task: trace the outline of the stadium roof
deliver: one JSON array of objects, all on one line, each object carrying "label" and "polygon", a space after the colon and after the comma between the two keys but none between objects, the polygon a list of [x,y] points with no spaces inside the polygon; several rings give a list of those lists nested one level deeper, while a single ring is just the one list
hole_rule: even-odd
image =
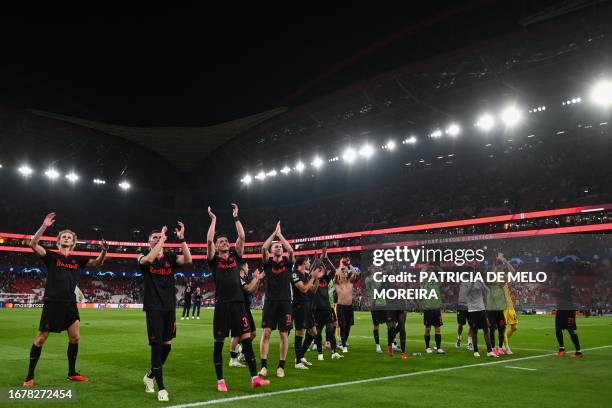
[{"label": "stadium roof", "polygon": [[195,170],[209,154],[222,145],[249,129],[286,111],[286,107],[280,107],[268,111],[212,126],[200,127],[133,127],[116,125],[83,119],[44,111],[32,110],[34,114],[74,124],[92,129],[127,140],[159,154],[181,171],[188,172]]}]

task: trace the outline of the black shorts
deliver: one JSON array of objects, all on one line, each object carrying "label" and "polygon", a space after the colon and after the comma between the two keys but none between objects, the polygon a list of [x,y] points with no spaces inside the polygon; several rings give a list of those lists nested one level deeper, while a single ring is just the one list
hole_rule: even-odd
[{"label": "black shorts", "polygon": [[247,305],[245,302],[245,309],[249,323],[250,327],[250,331],[251,333],[256,332],[256,325],[251,312],[250,305]]},{"label": "black shorts", "polygon": [[39,331],[44,332],[54,332],[58,333],[68,329],[76,320],[80,321],[80,317],[76,302],[46,302],[44,304],[39,325]]},{"label": "black shorts", "polygon": [[462,325],[462,326],[467,324],[469,315],[468,312],[468,311],[464,309],[465,310],[458,310],[457,313],[457,324]]},{"label": "black shorts", "polygon": [[387,320],[386,318],[387,323],[396,322],[400,322],[405,311],[401,310],[388,310],[387,313]]},{"label": "black shorts", "polygon": [[557,310],[555,318],[555,325],[556,329],[567,330],[577,330],[576,319],[576,310]]},{"label": "black shorts", "polygon": [[332,309],[331,308],[329,309],[318,309],[313,312],[315,323],[318,326],[323,326],[334,322],[334,317]]},{"label": "black shorts", "polygon": [[337,307],[338,324],[342,326],[342,325],[346,326],[350,326],[354,325],[354,311],[352,305],[342,305],[338,304]]},{"label": "black shorts", "polygon": [[147,333],[150,345],[160,341],[165,342],[169,341],[176,337],[176,318],[175,311],[152,311],[148,310],[145,311],[146,315]]},{"label": "black shorts", "polygon": [[291,302],[287,301],[270,301],[266,300],[264,304],[262,316],[262,328],[268,328],[272,330],[289,331],[292,325]]},{"label": "black shorts", "polygon": [[505,327],[505,318],[502,310],[498,310],[494,311],[487,311],[487,316],[490,326],[493,330],[506,328]]},{"label": "black shorts", "polygon": [[423,313],[423,324],[426,326],[430,326],[439,327],[443,325],[442,317],[440,309],[434,309],[430,310],[424,310]]},{"label": "black shorts", "polygon": [[309,329],[316,326],[315,321],[310,303],[294,303],[292,306],[292,310],[294,326],[296,330],[305,329]]},{"label": "black shorts", "polygon": [[387,311],[385,310],[372,310],[371,313],[372,321],[373,325],[379,325],[387,322]]},{"label": "black shorts", "polygon": [[487,318],[487,314],[484,310],[480,311],[468,312],[468,319],[470,326],[471,330],[484,329],[489,329],[489,322]]},{"label": "black shorts", "polygon": [[252,331],[244,302],[232,302],[230,303],[217,303],[215,306],[213,320],[213,337],[216,339],[220,339],[229,337],[231,332],[231,337],[237,337]]}]

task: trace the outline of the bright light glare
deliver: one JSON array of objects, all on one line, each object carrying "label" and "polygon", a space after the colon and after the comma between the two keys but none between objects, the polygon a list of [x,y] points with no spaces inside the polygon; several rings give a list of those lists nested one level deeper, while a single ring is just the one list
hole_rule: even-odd
[{"label": "bright light glare", "polygon": [[354,149],[353,149],[349,147],[344,152],[342,156],[342,159],[348,163],[352,163],[356,158],[357,154]]},{"label": "bright light glare", "polygon": [[285,175],[289,173],[291,170],[288,166],[284,166],[281,170],[281,173],[285,174]]},{"label": "bright light glare", "polygon": [[359,151],[359,155],[365,158],[368,158],[372,156],[374,152],[374,150],[372,146],[368,144],[366,144],[362,146]]},{"label": "bright light glare", "polygon": [[255,177],[255,179],[262,180],[264,180],[266,178],[266,174],[262,171],[260,171]]},{"label": "bright light glare", "polygon": [[270,177],[275,177],[277,175],[277,171],[274,169],[270,171],[266,174],[266,175]]},{"label": "bright light glare", "polygon": [[414,136],[412,136],[410,137],[405,140],[406,145],[407,144],[415,144],[417,142],[417,138]]},{"label": "bright light glare", "polygon": [[75,183],[79,178],[79,176],[73,172],[69,173],[65,176],[71,183]]},{"label": "bright light glare", "polygon": [[440,129],[435,129],[430,135],[431,138],[439,138],[441,137],[443,133]]},{"label": "bright light glare", "polygon": [[117,185],[123,190],[126,191],[130,189],[131,188],[131,184],[125,180],[121,182]]},{"label": "bright light glare", "polygon": [[453,137],[459,135],[461,130],[460,126],[458,124],[452,123],[454,124],[450,124],[446,130],[446,132],[448,135]]},{"label": "bright light glare", "polygon": [[396,146],[396,142],[393,140],[389,140],[386,145],[387,149],[390,150],[394,150]]},{"label": "bright light glare", "polygon": [[506,126],[510,127],[514,126],[520,122],[522,116],[520,111],[514,106],[510,106],[502,111],[501,116],[502,120]]},{"label": "bright light glare", "polygon": [[241,182],[247,185],[249,185],[252,181],[252,177],[251,175],[247,173],[241,180]]},{"label": "bright light glare", "polygon": [[31,168],[27,165],[23,165],[18,168],[19,173],[25,177],[26,177],[30,176],[33,172],[32,168]]},{"label": "bright light glare", "polygon": [[106,181],[102,179],[95,178],[94,180],[93,178],[93,183],[95,184],[102,185],[106,184]]},{"label": "bright light glare", "polygon": [[314,158],[311,164],[312,164],[312,166],[318,169],[319,168],[323,165],[323,160],[319,157],[318,156]]},{"label": "bright light glare", "polygon": [[301,161],[296,164],[295,169],[296,171],[301,172],[305,169],[305,166]]},{"label": "bright light glare", "polygon": [[612,81],[606,80],[602,80],[594,85],[591,92],[591,98],[593,102],[603,107],[607,107],[612,105]]},{"label": "bright light glare", "polygon": [[493,116],[487,113],[481,115],[478,120],[475,126],[480,128],[484,131],[488,131],[492,129],[495,125],[495,120]]},{"label": "bright light glare", "polygon": [[57,179],[60,175],[58,171],[52,168],[50,168],[44,173],[46,177],[52,180],[53,180]]}]

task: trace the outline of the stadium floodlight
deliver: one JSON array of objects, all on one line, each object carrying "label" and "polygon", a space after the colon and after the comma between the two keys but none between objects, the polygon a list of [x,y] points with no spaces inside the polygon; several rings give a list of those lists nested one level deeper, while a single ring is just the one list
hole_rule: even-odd
[{"label": "stadium floodlight", "polygon": [[50,168],[44,172],[45,176],[51,180],[56,180],[60,175],[60,173],[56,170],[54,168]]},{"label": "stadium floodlight", "polygon": [[126,191],[130,189],[131,188],[131,184],[128,182],[124,180],[125,181],[121,181],[118,185],[122,190]]},{"label": "stadium floodlight", "polygon": [[451,123],[446,130],[446,134],[447,134],[452,137],[455,137],[459,135],[461,131],[461,129],[459,125],[455,123]]},{"label": "stadium floodlight", "polygon": [[495,125],[495,120],[494,118],[491,114],[485,113],[479,117],[477,122],[476,122],[475,126],[481,129],[486,132],[487,132],[492,129]]},{"label": "stadium floodlight", "polygon": [[33,173],[33,169],[31,168],[27,165],[23,165],[18,168],[18,171],[22,176],[27,177],[28,177]]},{"label": "stadium floodlight", "polygon": [[274,169],[272,170],[265,174],[267,175],[265,176],[274,177],[277,175],[277,171]]},{"label": "stadium floodlight", "polygon": [[1,165],[0,163],[0,169],[3,167],[2,163]]},{"label": "stadium floodlight", "polygon": [[343,152],[342,159],[348,163],[350,164],[351,163],[356,159],[357,155],[357,154],[354,149],[349,147]]},{"label": "stadium floodlight", "polygon": [[279,171],[282,173],[286,175],[289,173],[290,173],[291,169],[287,166],[286,165]]},{"label": "stadium floodlight", "polygon": [[430,135],[431,138],[440,138],[443,134],[443,132],[439,129],[435,129]]},{"label": "stadium floodlight", "polygon": [[102,179],[96,178],[94,178],[93,181],[94,184],[98,185],[102,185],[106,184],[106,181]]},{"label": "stadium floodlight", "polygon": [[313,167],[317,168],[316,169],[320,168],[323,165],[323,161],[320,157],[316,156],[311,163]]},{"label": "stadium floodlight", "polygon": [[374,154],[374,150],[372,146],[368,144],[366,144],[362,146],[359,151],[359,155],[365,158],[369,158],[370,157]]},{"label": "stadium floodlight", "polygon": [[520,122],[522,115],[518,108],[514,106],[509,106],[503,110],[501,114],[501,118],[503,122],[506,126],[510,127],[514,126]]},{"label": "stadium floodlight", "polygon": [[594,103],[601,106],[605,107],[612,106],[612,81],[608,80],[602,80],[594,85],[591,91],[591,98]]},{"label": "stadium floodlight", "polygon": [[295,170],[299,172],[300,173],[305,169],[305,165],[300,161],[296,164],[295,169]]},{"label": "stadium floodlight", "polygon": [[252,181],[252,177],[251,175],[247,173],[241,180],[242,183],[246,185],[249,185]]},{"label": "stadium floodlight", "polygon": [[416,144],[417,140],[418,139],[414,136],[411,136],[403,141],[405,142],[403,143],[408,144]]},{"label": "stadium floodlight", "polygon": [[76,173],[72,172],[70,172],[65,176],[67,180],[71,182],[72,183],[76,183],[74,182],[78,181],[79,177]]},{"label": "stadium floodlight", "polygon": [[389,140],[385,146],[387,147],[385,148],[391,151],[394,150],[396,146],[396,142],[393,140]]},{"label": "stadium floodlight", "polygon": [[260,180],[264,180],[266,177],[266,173],[264,171],[260,171],[255,177],[255,179]]}]

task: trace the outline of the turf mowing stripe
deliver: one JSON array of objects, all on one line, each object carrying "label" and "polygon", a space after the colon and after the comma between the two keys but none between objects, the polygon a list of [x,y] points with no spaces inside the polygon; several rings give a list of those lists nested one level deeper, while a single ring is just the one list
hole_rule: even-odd
[{"label": "turf mowing stripe", "polygon": [[537,369],[521,367],[511,366],[504,366],[507,368],[523,370],[533,371],[537,371]]},{"label": "turf mowing stripe", "polygon": [[[266,393],[254,394],[198,402],[182,404],[170,406],[169,408],[186,408],[225,403],[258,398],[316,390],[329,388],[390,380],[428,374],[453,371],[467,368],[485,366],[508,363],[510,361],[522,361],[552,356],[556,356],[556,352],[539,355],[518,358],[514,358],[509,361],[505,359],[482,363],[450,367],[395,375],[358,380],[345,382],[290,389]],[[584,351],[589,351],[608,348],[612,347],[612,345],[605,345],[581,350]]]}]

